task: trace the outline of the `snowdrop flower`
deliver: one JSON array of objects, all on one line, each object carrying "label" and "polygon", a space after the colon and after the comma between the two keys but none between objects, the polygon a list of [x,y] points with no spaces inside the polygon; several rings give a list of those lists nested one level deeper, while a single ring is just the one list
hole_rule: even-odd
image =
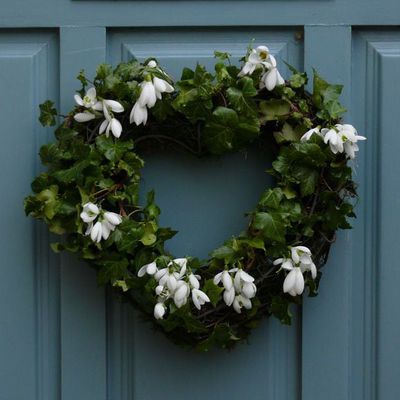
[{"label": "snowdrop flower", "polygon": [[100,101],[99,102],[96,96],[96,90],[93,86],[87,90],[87,91],[84,97],[82,98],[79,94],[75,94],[74,97],[76,103],[80,106],[82,106],[88,109],[91,109],[99,111],[102,109],[102,105]]},{"label": "snowdrop flower", "polygon": [[154,85],[152,81],[150,80],[145,80],[140,84],[141,90],[141,92],[139,97],[137,101],[141,107],[145,107],[152,108],[155,104],[157,100],[156,90]]},{"label": "snowdrop flower", "polygon": [[74,119],[78,122],[87,122],[94,119],[96,117],[93,111],[101,111],[102,107],[102,102],[97,100],[96,93],[96,89],[93,87],[88,89],[83,99],[79,94],[75,94],[74,97],[75,101],[78,105],[87,109],[83,112],[78,113],[74,115]]},{"label": "snowdrop flower", "polygon": [[344,153],[351,159],[355,159],[355,154],[359,149],[357,142],[360,140],[365,140],[367,139],[363,136],[358,135],[356,129],[352,125],[348,124],[336,124],[334,128],[329,129],[325,128],[321,131],[324,137],[324,142],[329,145],[331,150],[334,154],[346,152]]},{"label": "snowdrop flower", "polygon": [[109,136],[110,130],[116,138],[119,138],[122,132],[122,126],[120,122],[115,118],[113,114],[114,112],[119,113],[123,112],[124,110],[123,106],[119,102],[112,100],[103,100],[102,104],[103,108],[103,111],[105,119],[100,126],[99,133],[101,134],[105,132],[107,137]]},{"label": "snowdrop flower", "polygon": [[83,205],[83,210],[80,215],[81,219],[86,223],[90,223],[94,221],[99,214],[100,212],[98,206],[93,203],[90,202]]},{"label": "snowdrop flower", "polygon": [[192,290],[192,299],[193,303],[198,310],[202,309],[201,308],[201,306],[210,301],[209,297],[202,291],[198,289],[194,288]]},{"label": "snowdrop flower", "polygon": [[98,243],[101,241],[103,233],[102,224],[100,221],[97,221],[91,228],[90,234],[91,240],[97,243]]},{"label": "snowdrop flower", "polygon": [[138,126],[142,124],[146,126],[148,116],[148,112],[146,107],[144,106],[145,107],[140,106],[139,102],[136,102],[133,107],[130,114],[130,123],[136,122],[134,123]]},{"label": "snowdrop flower", "polygon": [[334,154],[341,153],[344,151],[343,141],[337,130],[333,128],[332,129],[324,128],[321,131],[324,137],[324,142],[329,145],[331,150]]},{"label": "snowdrop flower", "polygon": [[[113,212],[105,211],[100,210],[98,206],[93,203],[88,202],[83,206],[83,210],[80,214],[81,219],[88,225],[85,235],[89,235],[94,242],[99,243],[102,239],[107,240],[111,232],[122,222],[122,218],[120,215]],[[97,219],[97,222],[93,222]]]},{"label": "snowdrop flower", "polygon": [[83,122],[87,122],[91,120],[95,119],[96,115],[91,112],[87,111],[83,111],[85,112],[75,114],[74,117],[75,121],[82,123]]},{"label": "snowdrop flower", "polygon": [[278,70],[276,61],[274,57],[270,55],[270,66],[266,72],[262,75],[260,83],[260,87],[261,89],[265,87],[267,90],[272,91],[275,87],[279,85],[283,85],[285,82]]},{"label": "snowdrop flower", "polygon": [[304,246],[296,246],[291,248],[291,256],[294,263],[296,264],[300,263],[305,264],[311,264],[312,262],[310,249]]},{"label": "snowdrop flower", "polygon": [[236,296],[233,302],[233,307],[236,312],[240,314],[241,312],[242,307],[246,308],[247,309],[251,309],[252,307],[252,305],[251,300],[240,294]]},{"label": "snowdrop flower", "polygon": [[[224,288],[223,299],[227,306],[233,306],[236,312],[241,313],[241,309],[243,306],[247,309],[252,308],[251,298],[255,297],[257,289],[254,283],[254,279],[251,275],[239,268],[231,268],[233,269],[222,271],[215,276],[213,281],[215,285],[222,283]],[[234,277],[232,277],[232,273],[236,273]]]},{"label": "snowdrop flower", "polygon": [[153,275],[158,271],[156,262],[154,261],[141,267],[137,273],[138,277],[143,277],[146,273],[149,275]]},{"label": "snowdrop flower", "polygon": [[190,293],[190,289],[188,284],[185,282],[181,280],[180,279],[177,283],[175,292],[174,293],[174,302],[177,307],[180,308],[187,303],[187,299],[188,299]]},{"label": "snowdrop flower", "polygon": [[157,99],[162,99],[162,93],[170,93],[174,91],[174,89],[172,85],[171,85],[166,81],[157,77],[154,77],[153,79],[153,83],[156,94]]},{"label": "snowdrop flower", "polygon": [[322,135],[320,131],[320,127],[318,126],[309,130],[302,136],[300,140],[303,142],[306,141],[310,140],[313,135],[315,134],[321,137],[322,137]]},{"label": "snowdrop flower", "polygon": [[249,75],[253,74],[253,73],[258,66],[265,66],[270,67],[270,59],[272,56],[270,55],[268,47],[264,46],[259,46],[255,49],[252,49],[249,55],[245,64],[239,74],[239,76]]},{"label": "snowdrop flower", "polygon": [[353,126],[349,124],[338,124],[335,126],[343,142],[344,150],[347,156],[351,159],[355,159],[355,154],[359,149],[357,143],[360,139],[361,141],[366,140],[366,137],[357,134],[357,130]]},{"label": "snowdrop flower", "polygon": [[282,268],[289,272],[286,277],[283,284],[283,289],[284,293],[288,293],[292,296],[300,295],[303,293],[305,284],[303,273],[310,270],[312,279],[315,279],[317,275],[317,270],[315,265],[312,260],[312,255],[310,249],[304,246],[295,246],[290,249],[291,258],[280,258],[274,261],[273,265],[282,265]]},{"label": "snowdrop flower", "polygon": [[158,296],[157,303],[154,310],[154,315],[156,319],[162,319],[166,310],[165,302],[170,299],[173,301],[177,308],[180,308],[187,304],[190,294],[195,307],[200,310],[203,305],[211,301],[205,292],[200,290],[200,283],[201,277],[187,270],[188,258],[177,258],[170,261],[165,268],[159,269],[157,267],[156,260],[141,267],[138,272],[138,276],[142,277],[146,274],[153,276],[157,283],[154,293]]},{"label": "snowdrop flower", "polygon": [[154,308],[154,317],[157,319],[162,319],[165,313],[166,309],[164,303],[160,302],[156,304]]}]

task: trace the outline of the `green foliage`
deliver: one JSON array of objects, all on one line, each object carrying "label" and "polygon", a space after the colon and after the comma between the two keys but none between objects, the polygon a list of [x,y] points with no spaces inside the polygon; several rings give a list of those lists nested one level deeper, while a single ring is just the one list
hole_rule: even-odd
[{"label": "green foliage", "polygon": [[[272,314],[285,324],[290,324],[290,303],[299,303],[297,299],[282,293],[282,285],[285,273],[277,270],[272,261],[288,254],[288,247],[302,244],[311,248],[318,267],[322,267],[336,229],[350,229],[349,218],[354,217],[352,197],[356,195],[351,171],[344,154],[334,154],[318,135],[304,143],[300,139],[306,131],[314,126],[330,127],[338,122],[345,109],[338,103],[342,86],[329,84],[314,71],[314,87],[312,95],[306,91],[307,75],[289,66],[292,74],[285,83],[271,91],[258,88],[262,71],[258,69],[250,76],[240,76],[238,67],[232,64],[228,53],[215,52],[216,62],[212,73],[200,64],[193,70],[184,67],[180,81],[173,83],[162,69],[147,60],[143,65],[136,60],[120,64],[114,69],[108,64],[99,64],[93,81],[98,99],[112,99],[120,102],[125,111],[114,115],[122,125],[122,137],[99,135],[99,128],[104,118],[102,112],[92,110],[96,118],[84,123],[75,122],[73,115],[86,109],[76,106],[56,129],[54,142],[42,146],[39,154],[46,171],[39,174],[32,182],[32,194],[27,197],[24,204],[26,214],[44,221],[52,232],[63,236],[51,246],[55,252],[68,251],[76,254],[96,269],[99,284],[111,287],[118,295],[131,302],[142,311],[145,317],[153,320],[153,307],[159,300],[154,292],[157,282],[152,276],[137,277],[138,269],[156,259],[158,268],[170,268],[171,255],[166,249],[165,243],[177,233],[170,228],[159,226],[160,209],[157,205],[154,191],[149,192],[144,203],[139,195],[143,155],[157,147],[185,149],[198,156],[218,155],[245,149],[251,143],[265,144],[276,155],[269,173],[275,178],[275,187],[267,188],[261,195],[256,207],[248,213],[249,221],[245,230],[216,248],[205,261],[189,258],[187,270],[202,276],[201,288],[211,300],[198,311],[191,300],[179,308],[170,300],[165,319],[154,321],[155,325],[177,343],[203,351],[216,347],[229,348],[246,338],[264,315]],[[256,278],[257,296],[252,298],[252,310],[242,309],[241,315],[227,307],[222,299],[224,287],[214,284],[213,278],[218,272],[242,267]],[[174,93],[164,93],[150,110],[146,126],[129,124],[129,115],[141,92],[141,81],[155,77],[165,79],[176,87]],[[106,240],[95,243],[85,234],[87,227],[80,216],[84,204],[94,201],[100,208],[122,215],[122,221]],[[57,114],[53,102],[47,101],[40,106],[40,122],[45,126],[55,125]],[[78,91],[83,97],[90,82],[82,70],[77,78],[81,85]],[[310,296],[317,295],[318,281],[306,278]]]},{"label": "green foliage", "polygon": [[40,109],[40,114],[39,119],[40,123],[44,126],[54,126],[56,123],[57,110],[54,107],[54,102],[48,100],[42,104],[41,103],[39,107]]}]

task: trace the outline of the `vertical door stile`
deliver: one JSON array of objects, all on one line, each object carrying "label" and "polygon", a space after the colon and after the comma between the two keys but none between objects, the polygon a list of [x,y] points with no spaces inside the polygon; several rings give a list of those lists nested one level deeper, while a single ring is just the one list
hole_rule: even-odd
[{"label": "vertical door stile", "polygon": [[[320,286],[320,293],[317,299],[305,299],[305,306],[303,310],[302,349],[302,400],[310,400],[321,398],[327,400],[350,399],[349,395],[351,386],[350,366],[351,312],[351,288],[353,269],[353,241],[351,231],[343,231],[338,234],[337,242],[333,245],[328,264],[322,271],[323,275]],[[325,78],[330,82],[345,85],[341,100],[346,108],[350,108],[351,78],[351,46],[352,34],[350,26],[340,25],[305,26],[305,69],[311,78],[313,67]],[[351,116],[348,112],[345,117],[346,122],[351,123]]]},{"label": "vertical door stile", "polygon": [[[105,296],[104,290],[97,287],[94,271],[72,256],[62,255],[61,260],[61,368],[62,394],[62,400],[105,400],[107,387],[106,317]],[[74,91],[79,88],[80,83],[75,79],[80,69],[84,69],[88,77],[93,77],[97,64],[104,62],[106,57],[106,29],[102,27],[60,27],[60,107],[62,115],[72,108]]]}]

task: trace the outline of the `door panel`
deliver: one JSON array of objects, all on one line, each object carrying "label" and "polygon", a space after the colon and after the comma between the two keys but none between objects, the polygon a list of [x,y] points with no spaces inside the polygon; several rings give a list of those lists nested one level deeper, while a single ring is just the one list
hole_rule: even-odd
[{"label": "door panel", "polygon": [[[152,333],[150,325],[141,323],[138,317],[133,327],[124,334],[133,336],[133,369],[132,373],[134,398],[146,400],[159,398],[170,392],[177,399],[220,399],[226,396],[234,400],[248,398],[250,392],[253,400],[269,398],[296,399],[299,393],[299,354],[300,328],[296,317],[292,327],[283,327],[276,321],[265,321],[249,339],[251,346],[242,345],[230,353],[218,351],[201,355],[179,349],[159,334]],[[264,187],[273,183],[264,171],[270,167],[271,156],[253,147],[248,157],[244,154],[198,160],[182,153],[166,154],[159,152],[147,155],[143,178],[144,190],[156,189],[156,199],[162,210],[161,223],[179,230],[177,237],[170,241],[168,248],[177,256],[193,255],[203,257],[225,240],[244,229],[247,223],[242,214],[253,207]],[[284,75],[288,73],[282,61],[286,60],[298,68],[302,68],[302,43],[295,39],[296,30],[263,30],[247,31],[243,34],[228,30],[183,30],[165,31],[137,30],[111,31],[108,36],[108,58],[112,64],[135,57],[142,60],[154,54],[167,71],[177,79],[184,66],[195,67],[197,61],[212,68],[214,48],[232,53],[236,60],[242,56],[247,46],[247,38],[257,36],[257,43],[268,43],[277,58]],[[120,322],[111,319],[110,331],[115,331],[113,324]],[[178,385],[176,379],[186,384]],[[132,315],[130,308],[124,311]],[[115,344],[108,343],[115,350]],[[207,385],[198,384],[207,381]],[[236,382],[247,382],[242,385]]]},{"label": "door panel", "polygon": [[38,145],[49,140],[49,132],[41,128],[38,119],[38,105],[49,97],[57,99],[58,89],[57,35],[50,32],[22,31],[22,32],[0,32],[0,76],[1,88],[0,103],[2,143],[0,147],[0,178],[3,186],[0,240],[1,246],[0,313],[0,398],[10,400],[28,399],[34,396],[56,396],[59,389],[59,370],[60,366],[58,352],[59,337],[58,314],[58,271],[54,256],[50,254],[47,230],[26,218],[22,206],[22,198],[28,194],[31,180],[38,172]]}]

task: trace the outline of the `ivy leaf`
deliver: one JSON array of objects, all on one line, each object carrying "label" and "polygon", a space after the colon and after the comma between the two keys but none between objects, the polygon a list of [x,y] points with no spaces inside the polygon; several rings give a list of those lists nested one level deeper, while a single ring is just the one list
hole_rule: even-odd
[{"label": "ivy leaf", "polygon": [[101,135],[96,138],[96,145],[101,152],[102,152],[107,159],[113,162],[116,162],[120,160],[126,151],[133,149],[133,140],[115,140],[110,136],[109,138],[105,135]]},{"label": "ivy leaf", "polygon": [[54,102],[47,100],[47,101],[39,105],[40,111],[39,122],[44,126],[54,126],[56,123],[57,110],[54,107]]},{"label": "ivy leaf", "polygon": [[257,94],[257,90],[254,86],[253,80],[248,77],[242,77],[238,82],[238,87],[231,87],[227,89],[226,93],[231,106],[237,111],[252,114],[256,114],[256,107],[254,102],[250,99]]},{"label": "ivy leaf", "polygon": [[276,213],[259,212],[254,215],[252,222],[252,228],[262,231],[264,237],[273,241],[281,242],[285,242],[285,226],[280,215]]},{"label": "ivy leaf", "polygon": [[239,119],[235,110],[224,107],[217,107],[213,113],[210,121],[206,125],[204,130],[205,142],[210,151],[215,154],[221,154],[227,151],[231,151],[234,147],[234,131],[239,123]]},{"label": "ivy leaf", "polygon": [[284,100],[278,99],[273,99],[265,101],[261,101],[259,105],[261,113],[265,116],[264,120],[267,121],[278,120],[283,118],[287,116],[290,112],[290,103]]},{"label": "ivy leaf", "polygon": [[283,193],[281,188],[275,188],[271,189],[267,189],[263,194],[261,197],[259,204],[262,206],[268,207],[273,209],[277,209],[283,197]]}]

